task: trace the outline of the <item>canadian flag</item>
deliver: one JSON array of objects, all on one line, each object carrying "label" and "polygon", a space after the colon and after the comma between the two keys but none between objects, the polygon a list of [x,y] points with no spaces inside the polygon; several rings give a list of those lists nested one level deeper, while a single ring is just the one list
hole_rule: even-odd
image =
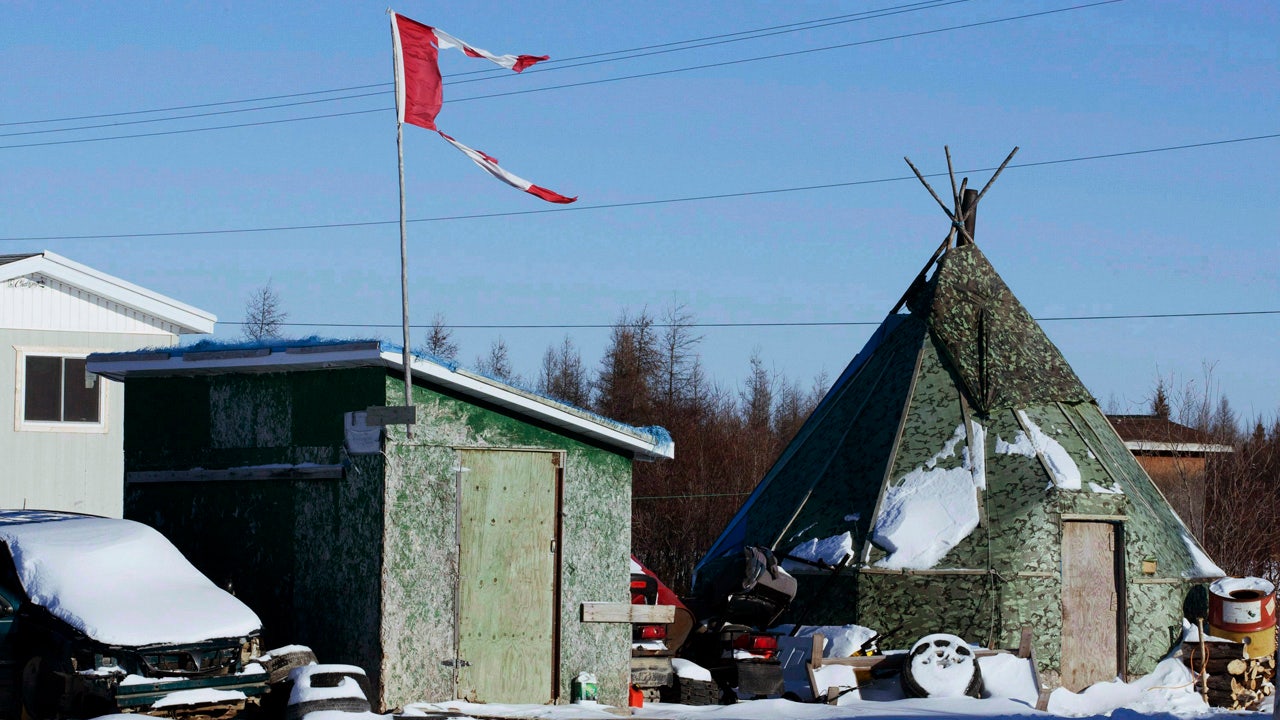
[{"label": "canadian flag", "polygon": [[573,203],[577,197],[567,197],[545,188],[533,184],[499,167],[497,159],[482,152],[464,145],[449,135],[437,130],[444,139],[466,155],[475,163],[494,177],[511,186],[550,202],[564,204]]},{"label": "canadian flag", "polygon": [[499,167],[494,158],[464,145],[439,130],[435,121],[443,103],[441,75],[438,62],[438,49],[455,48],[472,57],[487,59],[503,67],[519,72],[540,61],[547,60],[549,56],[515,55],[497,55],[470,45],[436,28],[422,24],[393,12],[391,16],[395,67],[397,113],[399,122],[412,124],[435,131],[493,176],[512,186],[551,202],[570,203],[576,200],[535,185]]}]

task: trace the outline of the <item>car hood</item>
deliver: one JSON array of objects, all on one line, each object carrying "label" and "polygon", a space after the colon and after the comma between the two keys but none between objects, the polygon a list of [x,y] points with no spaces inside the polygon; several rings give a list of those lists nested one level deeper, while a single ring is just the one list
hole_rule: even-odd
[{"label": "car hood", "polygon": [[0,539],[9,547],[19,579],[29,600],[93,639],[106,644],[126,646],[193,643],[211,639],[242,637],[260,630],[261,622],[250,608],[203,576],[158,531],[134,521],[84,517],[68,517],[51,521],[9,525],[0,524]]}]

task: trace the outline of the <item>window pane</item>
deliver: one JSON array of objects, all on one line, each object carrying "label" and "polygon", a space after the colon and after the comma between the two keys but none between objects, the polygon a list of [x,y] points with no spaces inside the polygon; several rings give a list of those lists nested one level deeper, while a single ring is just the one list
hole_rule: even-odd
[{"label": "window pane", "polygon": [[97,376],[86,374],[86,358],[65,358],[63,405],[63,420],[69,422],[97,422],[99,418],[99,385]]},{"label": "window pane", "polygon": [[61,421],[60,411],[61,403],[60,391],[62,383],[61,377],[62,359],[58,357],[27,356],[25,371],[25,411],[24,418],[29,421]]}]

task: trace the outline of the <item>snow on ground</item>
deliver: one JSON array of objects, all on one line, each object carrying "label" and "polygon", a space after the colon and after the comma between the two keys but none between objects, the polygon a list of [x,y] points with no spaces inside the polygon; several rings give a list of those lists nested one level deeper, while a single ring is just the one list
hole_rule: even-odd
[{"label": "snow on ground", "polygon": [[[921,718],[933,720],[1042,717],[1109,718],[1113,720],[1180,720],[1224,716],[1228,711],[1208,707],[1191,687],[1192,675],[1179,661],[1170,659],[1160,663],[1152,674],[1128,684],[1117,680],[1097,684],[1078,694],[1059,688],[1050,695],[1048,712],[1034,710],[1036,694],[1028,661],[1006,654],[979,658],[985,685],[984,697],[904,699],[896,676],[867,684],[860,689],[862,700],[836,706],[777,699],[747,701],[725,706],[689,706],[656,702],[631,711],[633,718],[659,720],[819,720]],[[624,710],[595,703],[560,705],[525,705],[481,704],[453,701],[442,703],[420,703],[405,707],[403,716],[420,716],[453,711],[472,718],[509,718],[513,720],[607,720],[626,714]],[[1272,714],[1269,700],[1260,712],[1229,712],[1236,720],[1265,720]],[[373,716],[358,718],[348,715],[321,718],[310,714],[307,720],[372,720]]]}]

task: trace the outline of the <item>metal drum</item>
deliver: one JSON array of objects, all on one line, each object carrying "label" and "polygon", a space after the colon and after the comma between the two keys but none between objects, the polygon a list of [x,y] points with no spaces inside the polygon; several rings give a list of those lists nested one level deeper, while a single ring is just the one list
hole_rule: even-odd
[{"label": "metal drum", "polygon": [[1246,655],[1253,657],[1269,656],[1276,651],[1276,610],[1275,587],[1264,579],[1255,577],[1235,578],[1228,577],[1217,580],[1209,588],[1209,621],[1210,633],[1215,636],[1246,643]]}]

